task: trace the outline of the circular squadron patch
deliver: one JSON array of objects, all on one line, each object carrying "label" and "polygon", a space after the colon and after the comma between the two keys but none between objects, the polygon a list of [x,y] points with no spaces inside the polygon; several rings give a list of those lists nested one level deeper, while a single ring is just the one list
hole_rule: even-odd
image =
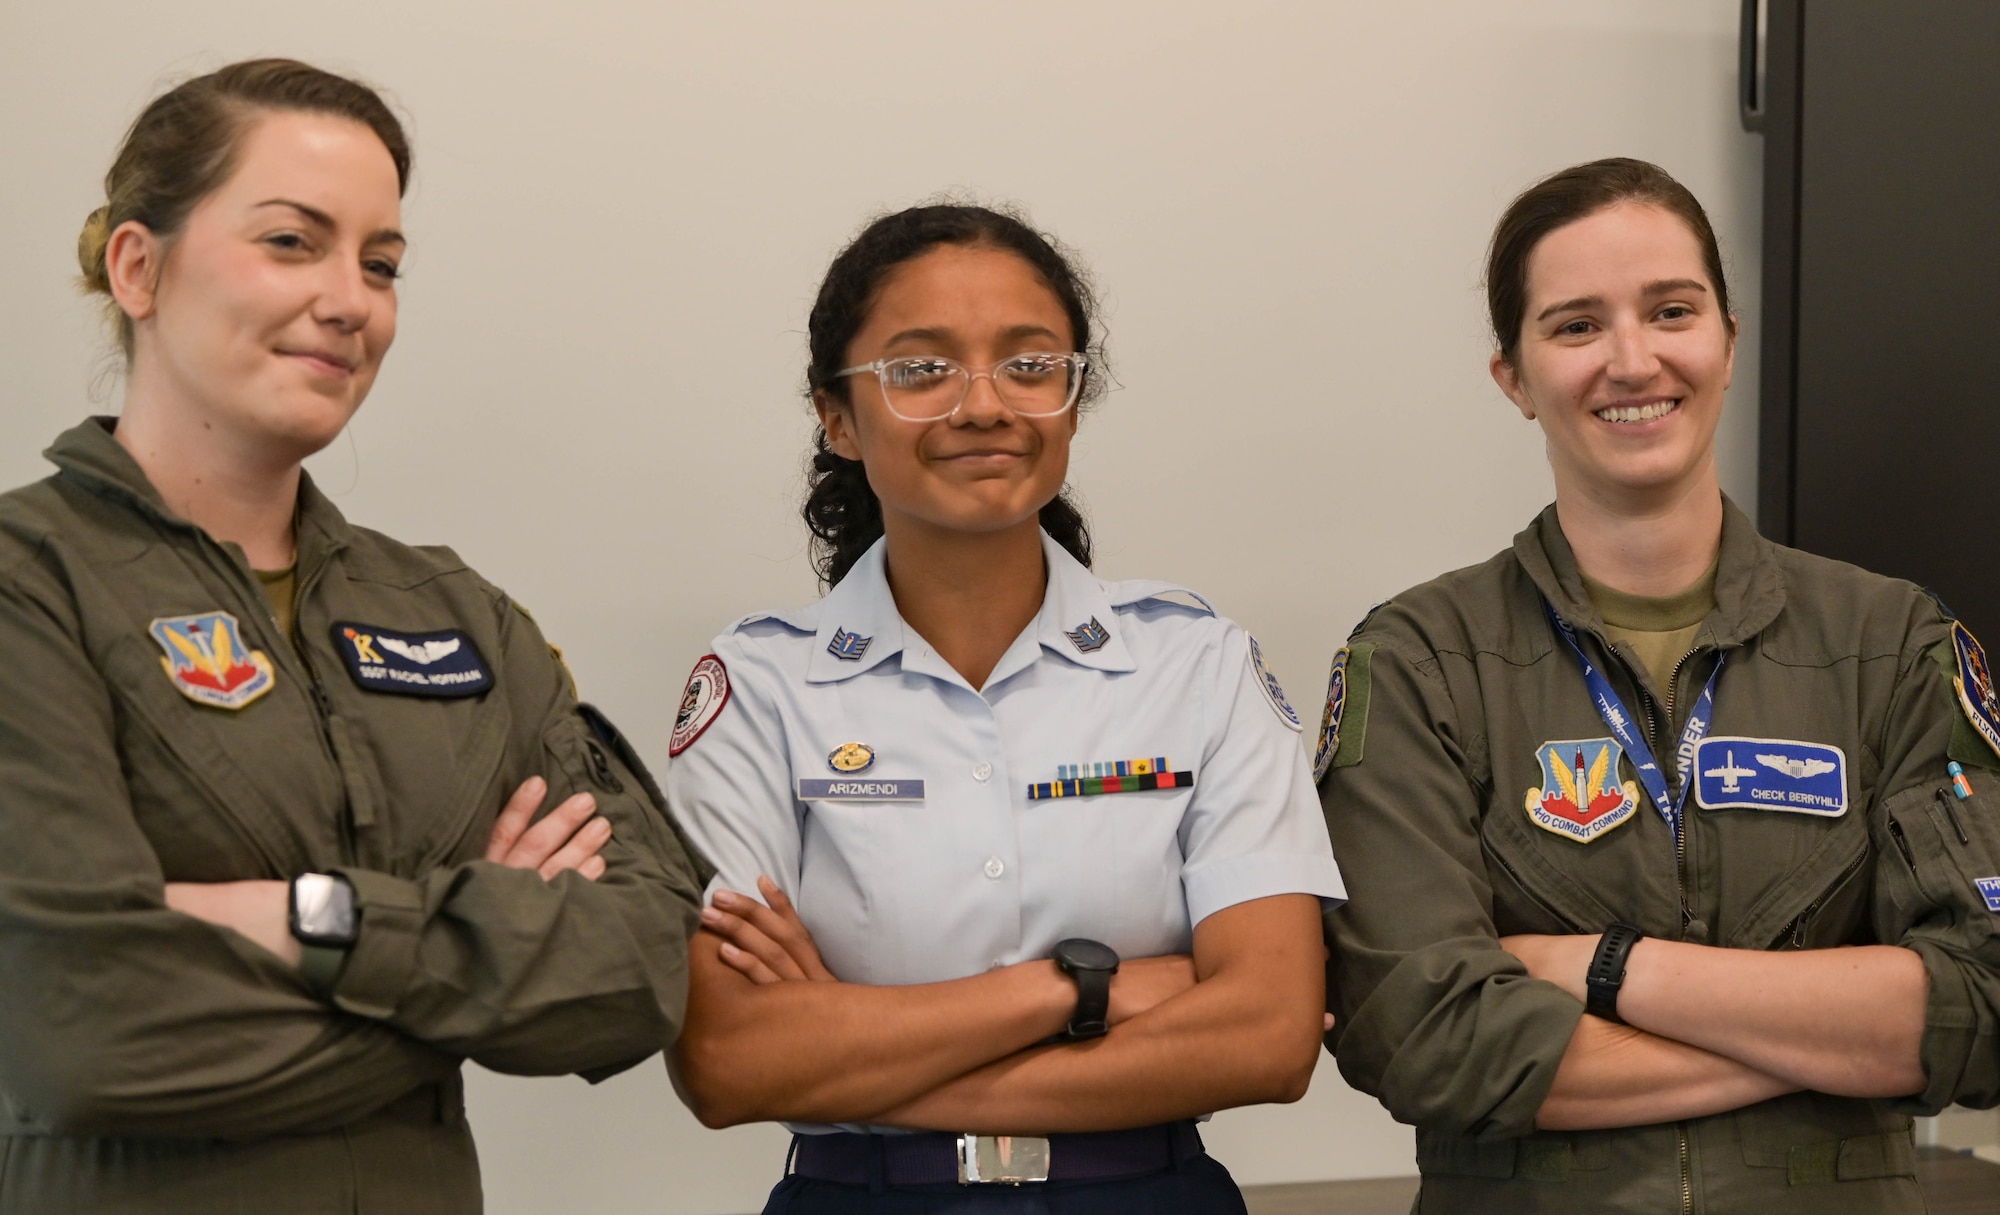
[{"label": "circular squadron patch", "polygon": [[1334,656],[1320,729],[1320,737],[1314,754],[1313,771],[1315,784],[1323,781],[1339,748],[1341,716],[1346,702],[1347,683],[1346,676],[1350,650],[1345,646]]},{"label": "circular squadron patch", "polygon": [[1288,728],[1296,732],[1302,732],[1303,724],[1298,714],[1289,703],[1281,686],[1275,675],[1268,670],[1262,658],[1260,648],[1254,637],[1246,633],[1250,664],[1267,699]]},{"label": "circular squadron patch", "polygon": [[669,746],[669,757],[677,756],[687,749],[721,713],[729,697],[729,684],[725,666],[718,657],[710,653],[699,660],[690,675],[677,712]]}]

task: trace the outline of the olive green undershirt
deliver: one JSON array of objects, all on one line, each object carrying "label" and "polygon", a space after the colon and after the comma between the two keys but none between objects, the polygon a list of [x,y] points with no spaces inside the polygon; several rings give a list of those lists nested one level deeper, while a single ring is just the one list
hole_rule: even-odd
[{"label": "olive green undershirt", "polygon": [[270,571],[258,570],[254,571],[271,603],[283,633],[289,638],[293,629],[296,586],[296,563],[281,570]]},{"label": "olive green undershirt", "polygon": [[1673,596],[1647,597],[1621,592],[1583,576],[1586,592],[1606,624],[1605,636],[1614,643],[1624,643],[1634,651],[1663,693],[1672,694],[1668,689],[1676,665],[1694,647],[1703,622],[1715,606],[1714,591],[1718,567],[1713,563],[1693,585]]}]

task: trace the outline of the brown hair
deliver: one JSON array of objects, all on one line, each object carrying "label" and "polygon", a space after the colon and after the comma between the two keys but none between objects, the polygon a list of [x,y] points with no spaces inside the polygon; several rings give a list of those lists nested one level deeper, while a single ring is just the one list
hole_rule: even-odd
[{"label": "brown hair", "polygon": [[[185,82],[154,99],[133,122],[105,179],[106,203],[88,216],[78,240],[80,285],[87,294],[112,295],[105,256],[111,234],[125,222],[136,221],[166,240],[177,234],[196,205],[231,176],[240,142],[259,112],[288,111],[335,115],[363,123],[381,139],[397,169],[399,192],[407,188],[412,153],[400,122],[376,91],[359,82],[286,58],[242,61]],[[133,323],[113,301],[107,308],[127,360],[132,356]]]},{"label": "brown hair", "polygon": [[1486,285],[1490,319],[1500,356],[1510,364],[1515,363],[1527,307],[1528,261],[1538,243],[1555,230],[1621,202],[1634,201],[1656,206],[1680,218],[1696,237],[1726,325],[1733,334],[1736,327],[1716,236],[1706,213],[1690,191],[1657,165],[1632,158],[1608,158],[1574,166],[1541,179],[1518,196],[1507,208],[1495,228],[1488,255]]}]

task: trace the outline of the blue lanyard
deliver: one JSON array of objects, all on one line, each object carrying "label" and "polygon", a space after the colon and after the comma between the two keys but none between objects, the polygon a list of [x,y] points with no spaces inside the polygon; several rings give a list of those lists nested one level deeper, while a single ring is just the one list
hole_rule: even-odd
[{"label": "blue lanyard", "polygon": [[1715,689],[1727,655],[1719,652],[1716,665],[1682,731],[1677,755],[1681,784],[1678,796],[1674,796],[1646,738],[1638,731],[1628,710],[1605,676],[1587,657],[1572,627],[1545,598],[1545,608],[1558,633],[1568,642],[1580,665],[1588,690],[1599,714],[1632,759],[1640,780],[1678,841],[1681,831],[1683,806],[1694,784],[1690,774],[1697,747],[1709,731],[1712,720]]}]

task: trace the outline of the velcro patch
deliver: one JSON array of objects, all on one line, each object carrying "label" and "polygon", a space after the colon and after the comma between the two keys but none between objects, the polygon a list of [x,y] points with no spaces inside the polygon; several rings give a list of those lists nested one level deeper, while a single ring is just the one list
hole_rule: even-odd
[{"label": "velcro patch", "polygon": [[1254,637],[1246,634],[1250,664],[1267,700],[1287,727],[1295,732],[1302,732],[1303,724],[1298,714],[1289,703],[1277,678],[1265,665],[1260,648]]},{"label": "velcro patch", "polygon": [[1953,621],[1952,638],[1957,668],[1954,684],[1962,707],[1970,723],[1996,753],[2000,753],[2000,695],[1983,648],[1961,623]]},{"label": "velcro patch", "polygon": [[1844,752],[1836,746],[1792,740],[1715,736],[1702,740],[1695,757],[1695,799],[1704,809],[1760,809],[1833,817],[1844,814],[1848,806]]},{"label": "velcro patch", "polygon": [[725,666],[717,656],[709,654],[698,660],[685,686],[669,743],[669,757],[677,757],[690,746],[721,713],[728,700],[730,688]]},{"label": "velcro patch", "polygon": [[799,801],[925,801],[925,781],[919,780],[823,779],[801,778],[796,782]]},{"label": "velcro patch", "polygon": [[461,698],[479,695],[493,686],[494,677],[469,635],[459,630],[411,633],[355,622],[334,622],[331,637],[356,683],[364,689],[392,694],[438,698]]},{"label": "velcro patch", "polygon": [[1989,911],[2000,913],[2000,875],[1975,879],[1975,884]]}]

